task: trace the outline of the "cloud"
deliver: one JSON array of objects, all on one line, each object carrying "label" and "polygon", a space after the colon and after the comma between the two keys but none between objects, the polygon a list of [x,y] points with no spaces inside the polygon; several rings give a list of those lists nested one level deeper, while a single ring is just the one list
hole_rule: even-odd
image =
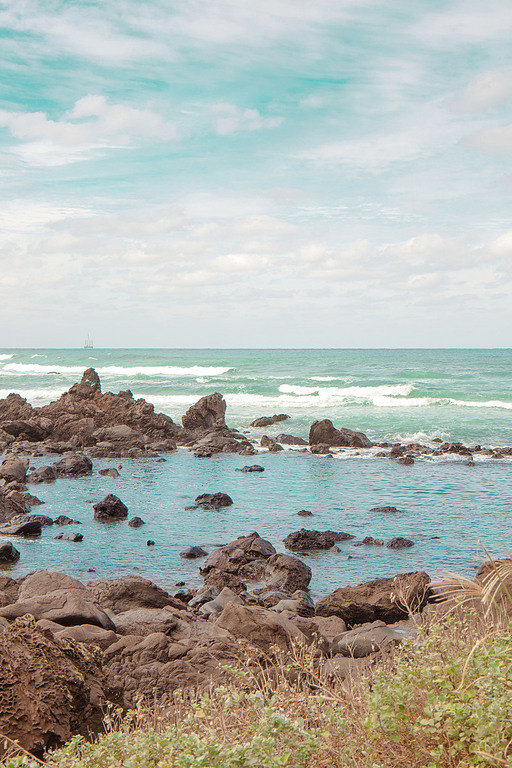
[{"label": "cloud", "polygon": [[215,115],[215,129],[217,134],[225,136],[242,131],[256,131],[264,129],[270,129],[279,127],[283,123],[283,118],[278,116],[272,117],[263,117],[257,109],[241,109],[232,104],[226,103],[213,105],[212,110]]},{"label": "cloud", "polygon": [[512,150],[512,124],[502,126],[495,126],[487,128],[464,137],[461,141],[462,144],[470,148],[476,149],[489,154],[509,154]]},{"label": "cloud", "polygon": [[73,107],[58,120],[52,120],[43,112],[20,112],[0,110],[0,126],[8,128],[13,138],[22,142],[11,150],[28,164],[38,166],[53,166],[64,165],[90,157],[100,151],[116,148],[130,149],[135,139],[154,139],[169,141],[177,138],[176,126],[167,123],[156,113],[148,109],[139,109],[125,104],[109,104],[103,95],[88,95],[78,100]]},{"label": "cloud", "polygon": [[448,3],[442,10],[426,13],[416,22],[411,26],[411,33],[432,45],[449,46],[452,50],[457,47],[485,43],[493,41],[508,41],[512,24],[512,8],[508,0],[489,0],[484,4],[479,0],[460,0],[455,3]]},{"label": "cloud", "polygon": [[478,112],[487,110],[512,99],[512,70],[505,71],[488,71],[480,73],[472,79],[461,93],[453,99],[450,105],[457,112]]}]

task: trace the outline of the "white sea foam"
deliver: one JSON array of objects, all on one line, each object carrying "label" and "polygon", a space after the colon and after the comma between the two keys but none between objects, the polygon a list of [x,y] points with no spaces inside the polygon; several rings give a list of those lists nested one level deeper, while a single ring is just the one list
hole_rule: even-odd
[{"label": "white sea foam", "polygon": [[[140,376],[217,376],[222,375],[233,369],[229,367],[195,366],[188,367],[166,366],[153,366],[125,367],[112,365],[96,368],[97,374],[105,376],[117,376],[121,377]],[[85,366],[42,365],[38,364],[9,363],[3,367],[2,371],[24,375],[43,374],[82,374]]]},{"label": "white sea foam", "polygon": [[281,385],[278,390],[285,394],[301,396],[316,395],[323,399],[362,399],[366,400],[381,396],[400,396],[405,397],[413,391],[414,387],[408,383],[404,385],[384,385],[372,387],[365,387],[357,386],[341,388],[337,387],[309,387],[286,385]]},{"label": "white sea foam", "polygon": [[[19,391],[18,394],[32,404],[36,403],[37,405],[46,404],[53,400],[58,399],[66,389],[46,389],[42,388],[40,389],[27,389]],[[6,389],[0,389],[0,399],[5,399],[13,391]]]},{"label": "white sea foam", "polygon": [[14,356],[14,354],[0,354],[0,361],[12,359]]},{"label": "white sea foam", "polygon": [[510,410],[512,410],[512,402],[500,401],[501,400],[477,401],[466,401],[455,399],[451,399],[450,404],[458,406],[466,407],[479,408],[500,408]]}]

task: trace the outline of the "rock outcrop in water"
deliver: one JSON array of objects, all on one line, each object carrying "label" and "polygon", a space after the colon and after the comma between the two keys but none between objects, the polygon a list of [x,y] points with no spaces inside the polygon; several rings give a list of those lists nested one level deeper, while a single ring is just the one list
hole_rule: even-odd
[{"label": "rock outcrop in water", "polygon": [[36,409],[18,395],[12,394],[0,402],[0,450],[10,448],[13,452],[6,457],[0,469],[0,477],[7,482],[24,482],[28,465],[25,460],[15,454],[22,452],[33,453],[36,445],[38,449],[48,453],[69,454],[53,467],[31,472],[28,480],[35,483],[51,482],[56,475],[74,475],[91,473],[87,456],[71,455],[79,451],[93,457],[120,457],[137,458],[174,450],[178,444],[191,448],[198,457],[209,456],[222,451],[252,455],[255,449],[247,438],[227,426],[225,421],[226,403],[220,393],[214,393],[200,399],[183,417],[183,426],[179,426],[167,415],[155,412],[153,405],[142,398],[135,400],[129,389],[115,394],[110,392],[102,393],[100,380],[96,371],[90,367],[84,373],[80,382],[74,385],[56,401]]},{"label": "rock outcrop in water", "polygon": [[373,444],[365,434],[361,432],[357,432],[343,428],[339,430],[335,428],[332,422],[328,419],[324,419],[320,421],[316,421],[311,425],[309,433],[309,441],[310,445],[323,444],[321,445],[360,448],[371,448]]}]

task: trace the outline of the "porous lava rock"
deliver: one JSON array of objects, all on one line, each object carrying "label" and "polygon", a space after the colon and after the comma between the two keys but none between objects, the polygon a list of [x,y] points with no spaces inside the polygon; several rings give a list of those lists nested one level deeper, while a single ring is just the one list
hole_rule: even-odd
[{"label": "porous lava rock", "polygon": [[98,651],[69,640],[57,641],[37,628],[33,619],[25,616],[16,620],[10,627],[4,627],[0,635],[0,732],[19,744],[23,749],[39,755],[45,750],[61,745],[77,733],[87,735],[92,731],[98,730],[101,724],[106,696],[102,686],[103,679]]},{"label": "porous lava rock", "polygon": [[339,616],[349,627],[378,620],[391,624],[406,618],[410,612],[415,613],[420,611],[428,602],[430,579],[425,572],[413,572],[398,575],[392,578],[378,579],[355,586],[341,587],[316,603],[316,616]]},{"label": "porous lava rock", "polygon": [[307,530],[303,528],[300,530],[289,534],[283,541],[286,547],[291,550],[297,551],[320,550],[324,550],[332,548],[336,542],[350,540],[354,538],[354,536],[343,532]]},{"label": "porous lava rock", "polygon": [[344,428],[337,430],[329,419],[316,421],[311,425],[309,433],[309,445],[324,444],[339,447],[367,448],[372,447],[373,443],[364,433],[354,431]]}]

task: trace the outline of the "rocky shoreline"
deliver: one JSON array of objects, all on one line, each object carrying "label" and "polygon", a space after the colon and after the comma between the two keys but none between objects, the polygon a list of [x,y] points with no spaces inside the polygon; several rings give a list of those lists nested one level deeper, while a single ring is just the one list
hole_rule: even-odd
[{"label": "rocky shoreline", "polygon": [[[174,690],[202,687],[225,679],[224,665],[245,654],[260,653],[271,659],[274,645],[285,651],[296,641],[310,646],[323,673],[349,678],[413,632],[437,594],[425,572],[414,572],[337,589],[314,603],[309,592],[311,569],[296,554],[337,548],[337,543],[354,537],[341,531],[319,531],[302,528],[283,539],[289,554],[278,553],[272,544],[253,531],[207,553],[197,546],[179,553],[186,559],[200,558],[204,587],[183,590],[173,595],[139,575],[84,583],[61,573],[40,570],[18,579],[0,576],[0,731],[35,753],[64,742],[74,733],[93,733],[99,728],[106,701],[133,708],[140,699],[167,704]],[[181,427],[144,400],[134,400],[130,392],[103,393],[95,370],[87,369],[80,382],[50,405],[35,409],[17,394],[0,401],[0,447],[5,453],[0,469],[0,536],[40,536],[43,525],[73,523],[69,517],[52,520],[33,511],[41,501],[28,489],[54,482],[58,477],[91,475],[95,458],[155,458],[184,446],[200,459],[222,452],[253,456],[262,448],[274,453],[283,450],[283,445],[327,457],[334,450],[367,451],[409,465],[417,458],[457,453],[471,464],[478,453],[495,459],[512,456],[512,448],[495,449],[440,442],[437,446],[374,444],[364,433],[336,428],[328,419],[313,422],[307,440],[283,433],[276,439],[264,436],[257,442],[225,424],[226,403],[218,392],[202,398],[185,413]],[[128,519],[128,510],[119,498],[111,494],[94,505],[94,519],[101,523]],[[194,507],[217,510],[233,503],[226,493],[198,495]],[[2,563],[15,562],[20,555],[11,541],[4,540],[0,547]],[[253,421],[256,430],[287,419],[285,413]],[[61,456],[36,470],[30,467],[30,457]],[[412,542],[399,537],[386,542],[389,548],[411,547]],[[358,545],[383,546],[385,541],[368,537]],[[240,469],[244,472],[264,471],[254,463]],[[58,535],[79,542],[81,533]],[[396,507],[381,507],[375,512],[396,513]],[[127,523],[135,527],[145,522],[135,517]],[[100,470],[115,477],[116,469]]]}]

